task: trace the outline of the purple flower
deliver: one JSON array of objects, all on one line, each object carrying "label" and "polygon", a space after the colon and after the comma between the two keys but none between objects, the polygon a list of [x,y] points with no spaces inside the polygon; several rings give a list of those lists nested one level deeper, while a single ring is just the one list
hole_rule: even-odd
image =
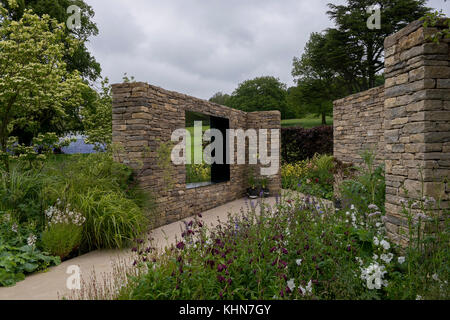
[{"label": "purple flower", "polygon": [[218,272],[224,272],[222,271],[226,270],[227,266],[223,264],[219,264],[218,267]]},{"label": "purple flower", "polygon": [[288,250],[285,248],[283,248],[282,251],[283,254],[287,255],[288,254]]},{"label": "purple flower", "polygon": [[137,252],[138,250],[135,246],[133,249],[132,247],[132,252]]},{"label": "purple flower", "polygon": [[180,250],[182,250],[186,247],[185,246],[184,242],[179,242],[176,247]]},{"label": "purple flower", "polygon": [[276,247],[272,247],[274,248],[271,248],[270,253],[271,253],[275,252],[277,248]]},{"label": "purple flower", "polygon": [[223,275],[218,275],[217,280],[218,278],[219,283],[221,283],[225,281],[225,277],[221,276]]}]

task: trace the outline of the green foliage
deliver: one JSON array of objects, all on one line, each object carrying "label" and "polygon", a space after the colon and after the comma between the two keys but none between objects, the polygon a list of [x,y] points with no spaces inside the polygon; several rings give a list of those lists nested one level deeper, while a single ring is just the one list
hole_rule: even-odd
[{"label": "green foliage", "polygon": [[60,258],[49,256],[29,246],[24,246],[19,248],[10,246],[0,245],[0,286],[14,286],[16,283],[25,279],[25,274],[30,274],[37,271],[45,270],[51,266],[60,264]]},{"label": "green foliage", "polygon": [[74,140],[67,138],[63,140],[57,137],[56,133],[47,133],[45,134],[38,134],[38,136],[34,138],[31,146],[27,146],[18,143],[18,139],[15,137],[9,137],[7,144],[7,150],[9,151],[4,152],[0,150],[0,159],[3,160],[0,164],[0,170],[2,169],[7,172],[9,172],[10,164],[11,161],[15,161],[17,164],[30,169],[42,167],[43,164],[49,154],[53,154],[54,149],[60,149],[69,145]]},{"label": "green foliage", "polygon": [[287,106],[287,89],[285,84],[281,83],[279,79],[268,76],[266,77],[261,77],[245,81],[239,85],[237,89],[233,93],[229,101],[229,106],[241,110],[248,112],[261,111],[270,111],[279,110],[282,115],[282,119],[286,118]]},{"label": "green foliage", "polygon": [[321,155],[315,155],[313,159],[298,162],[294,164],[284,164],[282,167],[282,185],[284,189],[296,190],[304,194],[330,200],[333,199],[334,194],[333,193],[334,173],[335,165],[333,156]]},{"label": "green foliage", "polygon": [[65,53],[64,60],[67,65],[67,70],[70,72],[78,70],[84,79],[94,81],[100,77],[101,71],[100,65],[91,55],[87,49],[86,42],[93,36],[98,35],[98,29],[93,19],[95,14],[91,6],[82,0],[20,0],[14,1],[16,5],[10,5],[8,0],[0,0],[0,4],[9,9],[9,15],[13,20],[18,21],[23,17],[27,9],[33,10],[33,12],[41,17],[47,15],[54,19],[60,23],[65,24],[69,17],[67,10],[71,5],[77,5],[81,10],[81,27],[73,30],[65,29],[65,34],[80,41],[80,46],[77,47],[74,52],[69,52]]},{"label": "green foliage", "polygon": [[203,182],[207,182],[211,181],[211,167],[210,165],[202,164],[189,164],[191,165],[186,165],[186,184]]},{"label": "green foliage", "polygon": [[132,240],[136,238],[149,227],[147,217],[144,211],[150,210],[150,203],[146,203],[145,199],[134,184],[133,173],[131,169],[116,162],[112,158],[111,154],[106,153],[102,154],[93,154],[85,157],[73,158],[72,162],[68,159],[63,162],[55,162],[53,166],[46,169],[45,173],[52,180],[46,185],[45,192],[47,203],[55,203],[59,199],[66,203],[70,203],[73,208],[82,213],[86,220],[84,227],[82,246],[83,250],[91,250],[101,248],[123,248]]},{"label": "green foliage", "polygon": [[42,199],[43,175],[35,171],[25,171],[18,167],[14,167],[10,173],[4,172],[0,172],[0,211],[7,212],[20,222],[36,221],[40,224],[43,224],[42,214],[41,216]]},{"label": "green foliage", "polygon": [[83,245],[90,250],[105,248],[123,248],[130,244],[130,242],[139,237],[149,228],[147,218],[137,204],[132,200],[127,198],[122,194],[113,192],[97,187],[89,190],[82,195],[75,195],[73,198],[74,205],[83,213],[87,220],[84,229]]},{"label": "green foliage", "polygon": [[73,224],[61,224],[56,224],[49,227],[42,233],[42,246],[44,250],[52,255],[57,256],[61,258],[61,260],[65,258],[76,248],[81,244],[83,233],[82,234],[83,228]]},{"label": "green foliage", "polygon": [[[330,71],[338,72],[344,79],[347,84],[359,92],[377,86],[377,75],[384,67],[383,54],[385,38],[405,27],[410,23],[420,18],[431,10],[425,6],[426,0],[347,0],[345,5],[328,4],[330,9],[327,13],[337,26],[326,31],[334,48],[330,53],[332,63]],[[371,30],[367,27],[367,21],[372,13],[366,10],[375,5],[379,5],[381,12],[381,29]]]},{"label": "green foliage", "polygon": [[86,87],[81,78],[78,71],[68,72],[64,60],[64,56],[73,52],[79,44],[76,40],[68,37],[65,32],[65,26],[60,24],[46,16],[40,17],[27,10],[18,21],[12,20],[7,10],[0,6],[0,61],[2,77],[0,83],[0,143],[3,156],[7,150],[7,142],[12,133],[19,131],[28,133],[33,139],[40,133],[51,132],[66,132],[74,119],[68,115],[76,113],[75,109],[82,103],[81,93]]},{"label": "green foliage", "polygon": [[439,44],[441,39],[445,39],[450,38],[450,20],[446,16],[442,11],[437,11],[428,13],[423,17],[420,20],[424,22],[423,24],[424,28],[435,27],[440,24],[444,27],[431,35],[427,35],[427,39]]},{"label": "green foliage", "polygon": [[359,173],[355,178],[344,181],[343,182],[340,187],[341,194],[345,203],[350,204],[354,204],[359,210],[363,210],[371,204],[376,204],[384,213],[385,191],[386,187],[385,182],[384,169],[384,165],[376,166],[375,163],[375,154],[367,149],[362,155],[361,154],[365,166],[358,168]]},{"label": "green foliage", "polygon": [[92,103],[82,109],[81,113],[83,118],[84,133],[87,137],[85,141],[89,144],[93,144],[97,150],[104,148],[112,143],[112,102],[111,87],[108,78],[102,81],[102,86],[100,94],[90,89],[92,97]]},{"label": "green foliage", "polygon": [[[424,0],[347,0],[345,4],[329,4],[330,11],[326,12],[335,23],[335,27],[327,29],[320,33],[312,33],[301,58],[294,58],[292,74],[307,93],[306,97],[311,97],[315,99],[306,98],[306,103],[293,97],[294,104],[302,106],[302,104],[308,105],[308,100],[314,109],[322,104],[313,101],[320,98],[324,101],[330,101],[383,84],[384,80],[380,73],[384,67],[383,52],[385,38],[405,27],[410,23],[420,18],[429,11]],[[368,13],[367,9],[377,4],[381,10],[381,30],[370,30],[367,25],[367,21],[372,13]],[[302,97],[302,93],[296,95]]]},{"label": "green foliage", "polygon": [[[32,273],[37,271],[44,270],[53,265],[58,265],[61,261],[56,257],[52,257],[36,248],[36,243],[31,246],[28,243],[28,239],[32,236],[36,234],[37,228],[36,224],[32,223],[20,223],[14,218],[14,214],[10,212],[6,213],[0,211],[0,286],[13,286],[18,282],[24,280],[26,274]],[[38,239],[33,240],[37,241]]]},{"label": "green foliage", "polygon": [[232,97],[228,94],[224,94],[221,92],[217,92],[214,96],[209,99],[209,101],[215,103],[225,106],[229,106],[230,104],[230,99]]}]

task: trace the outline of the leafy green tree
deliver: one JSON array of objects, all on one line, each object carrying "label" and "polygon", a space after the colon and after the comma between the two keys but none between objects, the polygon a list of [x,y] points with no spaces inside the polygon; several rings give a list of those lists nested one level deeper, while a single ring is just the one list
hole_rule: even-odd
[{"label": "leafy green tree", "polygon": [[[76,48],[78,42],[66,34],[64,25],[58,23],[47,15],[40,17],[29,11],[25,11],[21,19],[17,21],[11,19],[8,10],[0,6],[0,70],[0,144],[3,157],[7,151],[7,143],[15,128],[20,128],[29,133],[35,138],[41,132],[40,119],[48,117],[50,124],[54,127],[64,127],[69,116],[67,111],[82,103],[81,94],[88,87],[82,80],[78,71],[68,72],[64,58],[66,51],[73,52]],[[9,165],[5,162],[5,166],[8,170]]]},{"label": "leafy green tree", "polygon": [[81,111],[82,115],[84,128],[84,132],[86,136],[86,143],[93,144],[98,148],[101,148],[110,145],[112,142],[112,96],[108,78],[102,81],[102,87],[99,93],[89,88],[91,96],[92,103]]},{"label": "leafy green tree", "polygon": [[217,92],[214,96],[209,99],[210,102],[216,103],[224,106],[228,106],[229,105],[231,96],[228,94],[224,94],[221,92]]},{"label": "leafy green tree", "polygon": [[[347,0],[345,5],[328,4],[330,9],[327,13],[336,25],[336,29],[329,29],[328,32],[335,41],[337,46],[333,51],[339,56],[343,50],[350,53],[356,50],[357,52],[362,53],[354,71],[354,77],[360,79],[360,90],[365,90],[377,85],[377,75],[384,67],[384,39],[388,36],[396,32],[405,27],[410,23],[422,17],[431,10],[425,6],[426,0]],[[381,29],[370,30],[367,25],[368,20],[373,13],[367,10],[375,6],[380,8],[381,16]],[[333,70],[339,71],[339,64],[335,64]],[[334,61],[338,63],[339,59]]]},{"label": "leafy green tree", "polygon": [[285,120],[287,111],[287,87],[279,79],[269,76],[264,77],[259,77],[252,80],[248,80],[241,83],[233,93],[230,99],[229,104],[231,107],[248,112],[263,111],[268,111],[279,110]]},{"label": "leafy green tree", "polygon": [[[299,109],[301,114],[313,114],[321,116],[322,120],[322,124],[326,125],[326,116],[332,114],[332,106],[333,100],[348,94],[351,88],[346,88],[343,78],[346,74],[341,74],[333,69],[334,59],[340,59],[343,66],[342,70],[345,72],[350,72],[354,66],[354,61],[350,53],[339,52],[335,51],[335,55],[331,54],[334,43],[327,33],[312,33],[310,39],[306,45],[304,53],[301,58],[294,58],[292,75],[293,75],[298,87],[290,89],[289,103]],[[357,52],[352,53],[356,56]]]},{"label": "leafy green tree", "polygon": [[[18,21],[22,18],[27,9],[31,9],[36,14],[40,16],[47,14],[52,18],[57,20],[58,23],[66,23],[70,15],[66,12],[70,5],[77,5],[81,10],[81,27],[70,30],[67,28],[63,29],[65,33],[77,39],[81,43],[73,50],[67,51],[64,56],[64,62],[65,60],[69,73],[77,69],[81,74],[84,80],[96,81],[100,77],[101,69],[100,65],[90,53],[86,47],[86,43],[90,37],[98,35],[98,29],[96,25],[92,20],[95,14],[92,8],[83,0],[16,0],[12,2],[9,0],[0,0],[0,4],[8,9],[8,17],[13,20]],[[66,42],[66,48],[70,44]]]}]

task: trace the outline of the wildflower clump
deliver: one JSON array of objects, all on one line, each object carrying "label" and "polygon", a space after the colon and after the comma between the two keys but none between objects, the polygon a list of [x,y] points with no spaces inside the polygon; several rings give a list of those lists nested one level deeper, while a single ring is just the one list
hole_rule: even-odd
[{"label": "wildflower clump", "polygon": [[42,235],[42,241],[44,249],[53,255],[59,256],[63,260],[73,251],[78,248],[81,243],[82,239],[83,226],[87,219],[80,213],[71,208],[69,203],[65,207],[59,199],[54,207],[52,206],[47,209],[45,213],[47,220],[47,227]]}]

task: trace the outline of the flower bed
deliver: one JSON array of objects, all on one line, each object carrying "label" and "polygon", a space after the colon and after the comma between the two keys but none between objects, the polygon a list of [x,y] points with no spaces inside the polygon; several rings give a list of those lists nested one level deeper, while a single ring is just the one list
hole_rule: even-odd
[{"label": "flower bed", "polygon": [[[316,203],[307,204],[302,198],[280,200],[274,207],[263,205],[261,210],[252,203],[247,212],[229,218],[227,222],[209,230],[203,223],[200,216],[186,224],[182,239],[162,256],[155,257],[152,249],[139,244],[134,250],[138,254],[134,265],[141,270],[148,270],[142,275],[132,278],[128,285],[120,290],[116,298],[133,299],[339,299],[446,299],[450,298],[448,286],[449,271],[448,228],[440,231],[427,241],[411,232],[410,246],[403,253],[386,238],[382,214],[376,205],[372,205],[364,211],[360,211],[354,206],[347,211],[326,212]],[[422,215],[435,222],[437,209],[425,209]],[[420,222],[410,225],[419,235],[422,229]],[[404,214],[411,215],[411,211],[405,207]],[[445,222],[448,227],[448,211]]]}]

